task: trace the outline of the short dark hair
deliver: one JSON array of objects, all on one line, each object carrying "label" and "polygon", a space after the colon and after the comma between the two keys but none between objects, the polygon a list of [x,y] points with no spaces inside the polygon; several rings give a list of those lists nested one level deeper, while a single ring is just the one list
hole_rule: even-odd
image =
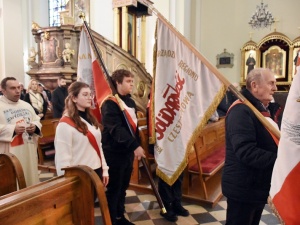
[{"label": "short dark hair", "polygon": [[12,80],[18,80],[14,77],[8,77],[4,78],[1,82],[1,88],[2,90],[6,90],[7,82],[7,81]]},{"label": "short dark hair", "polygon": [[67,79],[63,77],[59,77],[57,80],[57,81],[61,81],[62,79],[66,80]]},{"label": "short dark hair", "polygon": [[114,71],[111,77],[113,83],[115,87],[117,87],[117,83],[122,83],[125,76],[126,77],[134,77],[134,75],[128,70],[123,69],[119,69]]}]

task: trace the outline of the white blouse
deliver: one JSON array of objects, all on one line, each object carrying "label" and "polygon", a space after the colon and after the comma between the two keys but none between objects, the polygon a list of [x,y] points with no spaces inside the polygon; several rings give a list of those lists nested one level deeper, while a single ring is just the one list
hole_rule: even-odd
[{"label": "white blouse", "polygon": [[80,119],[87,124],[89,130],[94,136],[100,149],[101,161],[96,151],[90,143],[88,137],[86,136],[75,128],[64,122],[59,123],[56,129],[55,140],[54,142],[55,146],[55,164],[57,171],[57,175],[62,175],[65,173],[60,169],[65,167],[77,165],[85,165],[89,167],[94,170],[102,167],[103,172],[103,176],[108,176],[108,167],[103,153],[101,141],[101,133],[100,129],[97,129],[82,118]]}]

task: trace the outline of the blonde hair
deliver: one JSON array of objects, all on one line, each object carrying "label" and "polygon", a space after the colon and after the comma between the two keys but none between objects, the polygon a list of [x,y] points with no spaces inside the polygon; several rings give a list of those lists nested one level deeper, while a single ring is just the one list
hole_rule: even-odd
[{"label": "blonde hair", "polygon": [[29,82],[27,90],[28,93],[31,89],[32,91],[32,83],[35,82],[38,84],[38,81],[35,79],[31,79]]}]

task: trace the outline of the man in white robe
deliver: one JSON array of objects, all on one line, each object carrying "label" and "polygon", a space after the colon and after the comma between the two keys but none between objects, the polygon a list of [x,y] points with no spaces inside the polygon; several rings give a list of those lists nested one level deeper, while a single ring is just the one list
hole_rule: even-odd
[{"label": "man in white robe", "polygon": [[35,111],[30,104],[20,99],[21,90],[19,82],[13,77],[6,77],[1,82],[1,86],[3,94],[0,98],[0,153],[5,153],[9,152],[15,155],[19,160],[23,169],[27,186],[35,184],[39,182],[38,169],[37,144],[41,129],[40,117],[36,115]]}]

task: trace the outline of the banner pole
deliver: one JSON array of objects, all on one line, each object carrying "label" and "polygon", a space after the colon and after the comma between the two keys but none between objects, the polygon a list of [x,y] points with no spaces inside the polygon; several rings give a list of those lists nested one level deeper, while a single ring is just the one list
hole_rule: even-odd
[{"label": "banner pole", "polygon": [[[89,27],[85,19],[84,13],[82,11],[79,16],[83,21],[84,27],[86,30],[92,44],[93,49],[96,53],[98,63],[99,63],[104,71],[105,76],[108,83],[111,89],[113,94],[116,98],[119,104],[121,110],[124,117],[129,130],[132,136],[135,137],[135,135],[129,122],[119,97],[116,89],[112,82],[111,78],[105,65],[101,55],[98,48],[92,35]],[[164,214],[166,213],[166,209],[152,177],[146,162],[144,158],[142,156],[141,160],[144,167],[146,171],[148,179],[149,179],[150,183],[155,195],[162,212]]]}]

